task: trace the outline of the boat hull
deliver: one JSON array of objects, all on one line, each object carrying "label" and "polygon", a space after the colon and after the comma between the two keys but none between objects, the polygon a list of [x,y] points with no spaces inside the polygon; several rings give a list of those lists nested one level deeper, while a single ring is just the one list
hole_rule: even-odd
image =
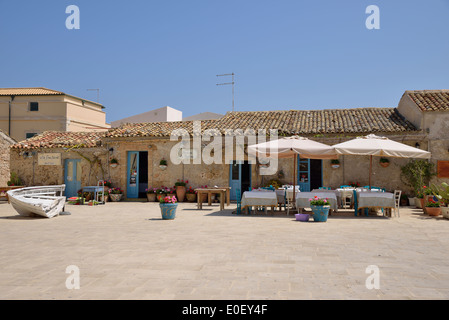
[{"label": "boat hull", "polygon": [[65,185],[61,185],[57,186],[30,187],[18,189],[8,191],[9,202],[20,215],[27,216],[36,216],[36,215],[48,218],[51,218],[56,216],[64,210],[66,199],[66,197],[62,195],[65,189]]}]

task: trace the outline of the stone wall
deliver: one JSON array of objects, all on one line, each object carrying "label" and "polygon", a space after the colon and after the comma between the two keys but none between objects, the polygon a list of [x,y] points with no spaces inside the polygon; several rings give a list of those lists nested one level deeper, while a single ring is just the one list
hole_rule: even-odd
[{"label": "stone wall", "polygon": [[[104,177],[107,178],[107,152],[100,148],[91,148],[81,149],[74,151],[67,151],[61,148],[51,149],[29,150],[29,157],[24,156],[23,150],[11,149],[11,171],[17,173],[24,183],[25,186],[54,185],[64,184],[64,161],[67,159],[81,159],[81,169],[82,167],[81,182],[81,186],[96,185],[97,181],[103,178],[102,166],[105,174]],[[39,152],[46,153],[61,153],[61,165],[39,165],[37,158]],[[93,160],[97,155],[100,162],[92,165],[87,159]],[[34,154],[30,153],[35,150]]]},{"label": "stone wall", "polygon": [[10,179],[10,147],[15,141],[6,134],[4,133],[0,130],[0,186],[7,186],[7,183]]}]

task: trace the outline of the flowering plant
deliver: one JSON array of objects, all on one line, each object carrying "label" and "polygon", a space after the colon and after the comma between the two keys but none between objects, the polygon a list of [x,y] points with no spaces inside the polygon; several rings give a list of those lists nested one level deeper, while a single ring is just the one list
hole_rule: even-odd
[{"label": "flowering plant", "polygon": [[196,194],[198,192],[196,191],[190,186],[186,191],[186,193],[192,194]]},{"label": "flowering plant", "polygon": [[[111,180],[104,180],[104,182],[103,182],[105,187],[109,187],[110,188],[112,187],[112,183]],[[99,181],[98,185],[100,186],[101,184]]]},{"label": "flowering plant", "polygon": [[176,183],[175,181],[175,186],[186,186],[188,184],[188,180],[185,181],[181,179],[182,180],[178,179]]},{"label": "flowering plant", "polygon": [[177,202],[177,198],[175,196],[169,197],[171,196],[167,196],[165,197],[161,197],[160,199],[160,203],[175,203]]},{"label": "flowering plant", "polygon": [[430,188],[426,188],[428,187],[424,185],[422,188],[423,188],[423,194],[426,195],[430,195],[432,194],[432,190]]},{"label": "flowering plant", "polygon": [[121,194],[124,192],[119,188],[113,188],[109,189],[109,194]]},{"label": "flowering plant", "polygon": [[311,205],[322,206],[328,205],[330,204],[328,200],[328,198],[322,199],[324,198],[318,198],[320,197],[316,196],[313,198],[309,199]]},{"label": "flowering plant", "polygon": [[440,207],[440,203],[437,201],[436,201],[432,198],[430,198],[427,203],[426,206],[427,207]]},{"label": "flowering plant", "polygon": [[348,184],[352,187],[356,187],[354,188],[360,187],[360,186],[359,182],[351,182]]},{"label": "flowering plant", "polygon": [[149,194],[156,194],[158,190],[157,188],[149,188],[144,190]]}]

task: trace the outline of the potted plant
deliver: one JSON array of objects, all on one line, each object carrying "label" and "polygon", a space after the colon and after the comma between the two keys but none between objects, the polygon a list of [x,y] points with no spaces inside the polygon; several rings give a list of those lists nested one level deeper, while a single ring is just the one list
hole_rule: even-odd
[{"label": "potted plant", "polygon": [[186,194],[186,186],[188,182],[188,180],[184,181],[185,180],[179,180],[179,178],[175,184],[176,194],[178,201],[179,202],[183,202]]},{"label": "potted plant", "polygon": [[7,186],[15,187],[19,186],[23,186],[23,182],[19,176],[14,172],[11,172],[10,175],[10,179],[11,180],[7,181]]},{"label": "potted plant", "polygon": [[382,157],[381,157],[379,161],[380,165],[383,167],[388,167],[390,163],[389,159]]},{"label": "potted plant", "polygon": [[191,187],[190,187],[186,189],[186,197],[188,202],[196,202],[197,194],[197,192]]},{"label": "potted plant", "polygon": [[167,188],[163,186],[161,188],[157,189],[156,188],[156,193],[157,201],[160,201],[161,198],[166,196],[168,192],[167,193]]},{"label": "potted plant", "polygon": [[123,191],[119,188],[111,188],[109,191],[109,196],[111,200],[112,201],[116,202],[121,201],[123,195]]},{"label": "potted plant", "polygon": [[313,198],[309,199],[311,208],[313,213],[313,217],[314,221],[321,222],[326,222],[327,220],[330,208],[330,202],[329,204],[328,198],[324,198],[324,199],[317,196]]},{"label": "potted plant", "polygon": [[422,192],[418,192],[416,196],[415,206],[418,208],[423,209],[424,207],[424,194]]},{"label": "potted plant", "polygon": [[155,202],[156,200],[156,191],[159,189],[153,188],[148,188],[147,190],[146,188],[147,198],[149,202]]},{"label": "potted plant", "polygon": [[400,198],[400,205],[403,206],[408,206],[408,199],[407,195],[403,194],[402,194]]},{"label": "potted plant", "polygon": [[159,166],[161,170],[165,170],[167,167],[167,161],[165,159],[161,159],[163,160],[160,160]]},{"label": "potted plant", "polygon": [[442,214],[444,218],[449,219],[449,186],[447,183],[443,182],[440,186],[432,185],[431,186],[432,193],[437,197],[440,203],[441,213]]},{"label": "potted plant", "polygon": [[112,158],[110,161],[110,166],[114,168],[117,167],[118,163],[118,160],[116,158]]},{"label": "potted plant", "polygon": [[101,191],[99,192],[98,193],[100,201],[105,203],[108,202],[109,195],[109,191],[105,191],[103,196],[103,192]]},{"label": "potted plant", "polygon": [[98,186],[102,186],[102,185],[104,186],[104,190],[107,191],[111,188],[112,188],[112,184],[111,180],[104,180],[103,182],[99,181],[101,182],[98,182]]},{"label": "potted plant", "polygon": [[426,204],[426,213],[430,216],[437,216],[441,214],[441,212],[440,203],[432,198]]},{"label": "potted plant", "polygon": [[175,196],[171,197],[167,196],[166,197],[162,197],[159,204],[161,211],[162,219],[167,220],[172,220],[175,218],[177,206],[178,206],[177,200]]},{"label": "potted plant", "polygon": [[305,222],[309,221],[310,217],[310,214],[306,213],[299,213],[295,214],[295,217],[297,221],[300,221]]},{"label": "potted plant", "polygon": [[332,159],[331,162],[331,167],[335,169],[339,168],[340,166],[340,161],[337,159]]}]

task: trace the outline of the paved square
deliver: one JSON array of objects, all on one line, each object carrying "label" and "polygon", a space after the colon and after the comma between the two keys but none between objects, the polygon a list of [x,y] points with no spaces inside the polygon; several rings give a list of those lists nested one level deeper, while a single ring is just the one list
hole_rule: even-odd
[{"label": "paved square", "polygon": [[[176,220],[162,220],[157,203],[119,202],[94,207],[67,205],[66,210],[72,214],[49,219],[20,217],[8,203],[0,203],[0,299],[278,299],[449,299],[449,220],[426,216],[419,209],[401,208],[401,218],[331,216],[326,223],[296,222],[293,216],[237,216],[232,214],[233,204],[220,213],[218,205],[198,211],[193,203],[179,203]],[[66,272],[66,268],[73,265],[79,268],[80,289],[67,289],[66,280],[74,275]],[[379,273],[379,289],[368,289],[365,281],[374,274],[367,273],[367,267],[377,266]]]}]

